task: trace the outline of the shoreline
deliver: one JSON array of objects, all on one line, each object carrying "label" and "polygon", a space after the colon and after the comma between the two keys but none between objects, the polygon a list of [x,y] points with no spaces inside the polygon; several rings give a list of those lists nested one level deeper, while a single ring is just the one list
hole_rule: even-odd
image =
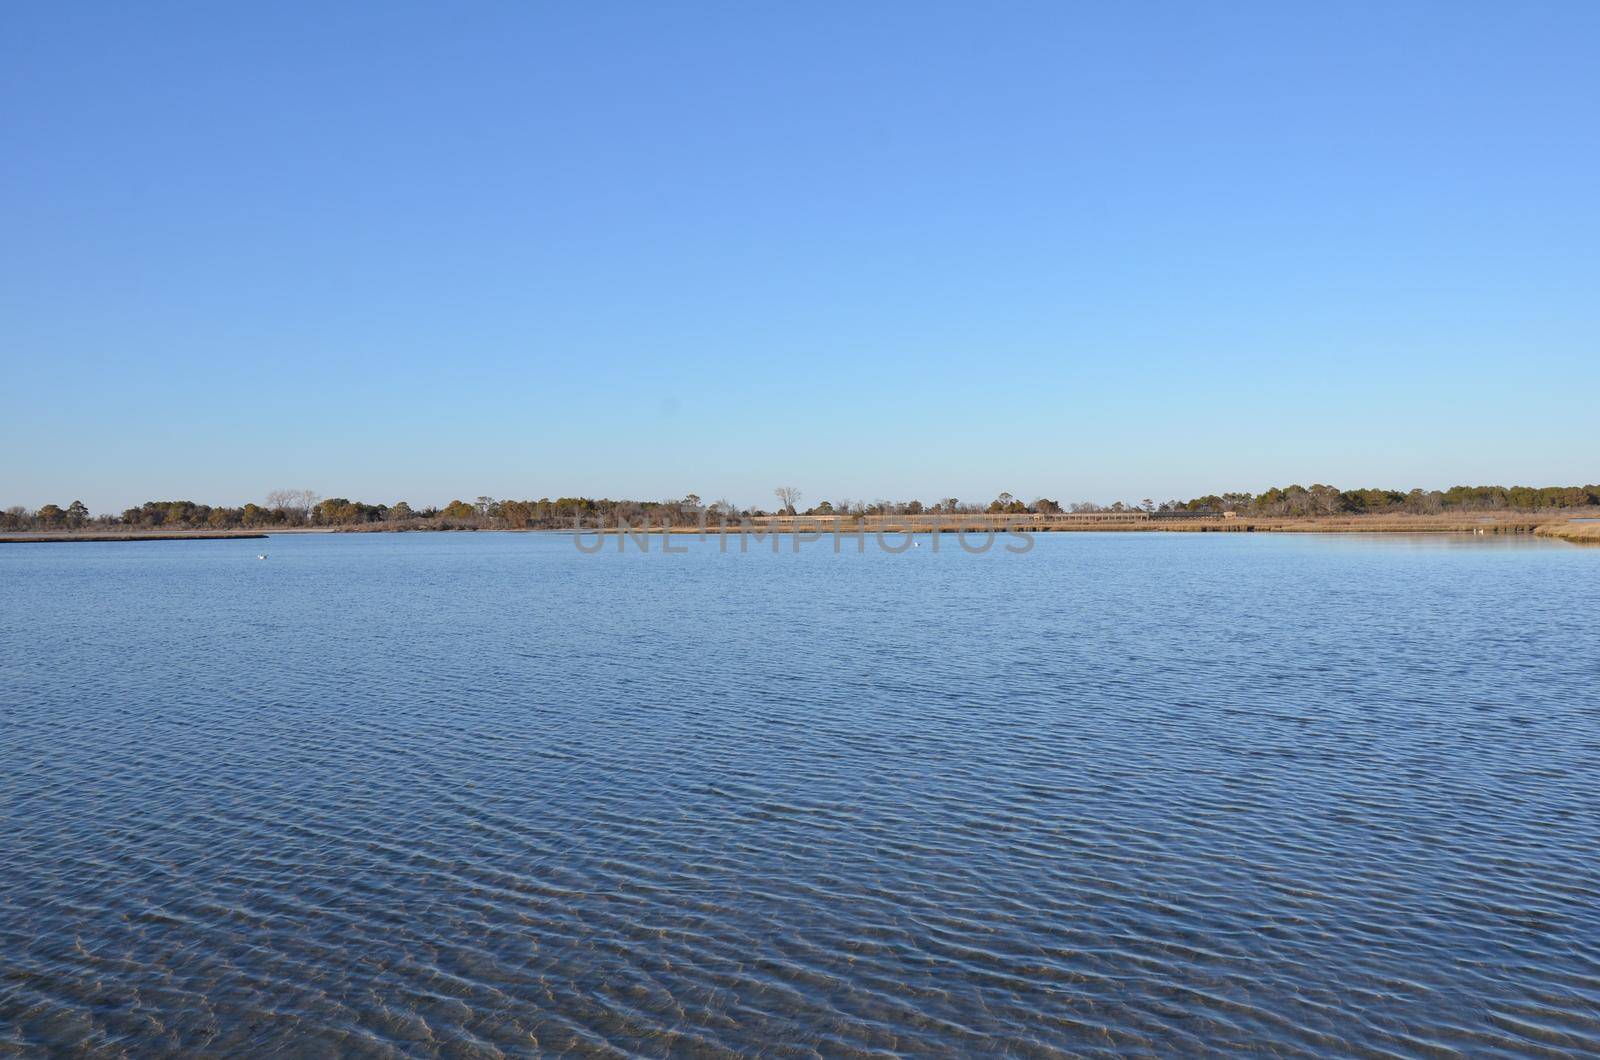
[{"label": "shoreline", "polygon": [[247,531],[191,531],[145,532],[132,531],[123,533],[99,531],[63,532],[49,532],[0,535],[0,544],[99,542],[132,542],[178,540],[258,539],[268,538],[269,532]]},{"label": "shoreline", "polygon": [[1600,522],[1586,521],[1567,521],[1540,525],[1534,532],[1538,536],[1579,544],[1600,544]]},{"label": "shoreline", "polygon": [[[859,519],[835,516],[764,516],[740,522],[678,525],[586,526],[575,528],[584,535],[686,535],[708,537],[745,532],[761,535],[953,533],[1321,533],[1531,535],[1576,543],[1600,543],[1600,521],[1583,521],[1593,515],[1563,516],[1505,512],[1473,515],[1279,517],[1226,519],[1222,517],[1152,518],[1144,515],[1097,518],[1079,513],[1047,516],[1007,516],[980,514],[960,516],[891,516]],[[385,523],[350,526],[265,528],[249,530],[136,530],[130,531],[90,530],[0,534],[0,544],[260,539],[282,534],[371,533],[574,533],[574,527],[425,526]]]}]

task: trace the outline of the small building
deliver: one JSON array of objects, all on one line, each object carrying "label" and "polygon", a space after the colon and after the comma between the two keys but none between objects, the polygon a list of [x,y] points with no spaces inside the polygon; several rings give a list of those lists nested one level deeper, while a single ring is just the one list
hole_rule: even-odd
[{"label": "small building", "polygon": [[1238,515],[1237,511],[1233,510],[1227,510],[1222,513],[1224,519],[1236,519]]}]

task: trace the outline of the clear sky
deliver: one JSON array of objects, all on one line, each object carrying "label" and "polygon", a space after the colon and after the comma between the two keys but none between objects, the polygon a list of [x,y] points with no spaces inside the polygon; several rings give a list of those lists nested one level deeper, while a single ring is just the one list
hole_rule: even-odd
[{"label": "clear sky", "polygon": [[285,486],[379,502],[441,503],[455,496],[705,496],[768,504],[772,485],[799,485],[808,499],[1019,496],[1110,501],[1323,481],[1343,486],[1596,482],[1600,463],[1600,2],[852,3],[14,3],[0,8],[0,504],[84,501],[99,512],[154,498],[237,504]]}]

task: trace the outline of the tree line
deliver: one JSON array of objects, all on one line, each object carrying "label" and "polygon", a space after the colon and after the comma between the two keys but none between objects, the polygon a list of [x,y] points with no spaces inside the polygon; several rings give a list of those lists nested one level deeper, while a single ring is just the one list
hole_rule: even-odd
[{"label": "tree line", "polygon": [[1269,516],[1319,516],[1361,514],[1428,514],[1469,511],[1532,511],[1600,506],[1600,485],[1545,487],[1513,486],[1454,486],[1446,490],[1413,489],[1408,491],[1374,488],[1342,490],[1322,483],[1309,486],[1272,487],[1259,494],[1239,493],[1206,496],[1171,505],[1186,511],[1235,511],[1241,514]]},{"label": "tree line", "polygon": [[802,492],[794,487],[778,487],[776,512],[735,505],[725,499],[707,503],[694,493],[677,500],[645,501],[571,497],[513,500],[480,496],[471,501],[457,499],[442,507],[367,503],[340,497],[324,498],[308,490],[276,490],[262,502],[233,507],[182,501],[150,501],[117,514],[92,515],[80,499],[65,506],[47,504],[34,511],[17,505],[0,512],[0,530],[157,529],[205,530],[383,526],[398,529],[569,529],[579,522],[588,526],[645,520],[685,525],[704,519],[727,522],[776,514],[855,518],[927,514],[1025,514],[1154,512],[1235,513],[1242,516],[1321,516],[1363,514],[1428,514],[1465,511],[1529,511],[1600,506],[1600,485],[1553,487],[1456,486],[1446,490],[1342,489],[1316,484],[1269,488],[1258,494],[1236,492],[1207,495],[1187,500],[1063,504],[1045,497],[1026,502],[1006,491],[989,501],[965,502],[950,496],[925,505],[921,500],[824,500],[802,509]]}]

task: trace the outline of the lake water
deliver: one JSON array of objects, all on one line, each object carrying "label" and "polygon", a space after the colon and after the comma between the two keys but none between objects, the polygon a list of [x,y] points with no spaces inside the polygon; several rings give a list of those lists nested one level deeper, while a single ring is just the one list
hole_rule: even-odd
[{"label": "lake water", "polygon": [[782,1055],[1255,1051],[1286,1054],[1574,1053],[1600,1051],[1600,550],[1527,539],[1203,534],[1047,534],[1027,553],[834,553],[826,541],[792,553],[580,554],[565,535],[415,534],[275,537],[265,541],[0,546],[0,1055],[78,1050],[111,1054],[488,1055],[541,1051]]}]

